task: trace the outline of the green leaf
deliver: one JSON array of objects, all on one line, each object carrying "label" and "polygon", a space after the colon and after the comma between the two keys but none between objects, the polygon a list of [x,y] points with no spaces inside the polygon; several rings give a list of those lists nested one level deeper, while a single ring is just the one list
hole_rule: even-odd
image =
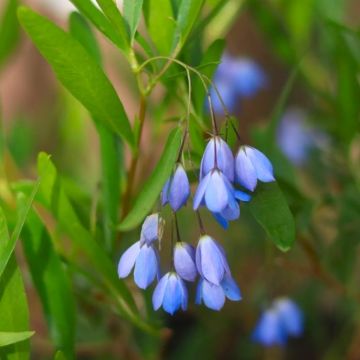
[{"label": "green leaf", "polygon": [[172,48],[173,42],[173,36],[175,28],[175,22],[174,15],[172,7],[171,0],[148,0],[144,2],[144,15],[147,26],[148,31],[153,42],[161,55],[169,55]]},{"label": "green leaf", "polygon": [[86,20],[80,13],[76,12],[71,12],[69,19],[69,27],[71,35],[83,45],[83,46],[88,52],[94,58],[98,64],[101,64],[101,54],[94,35],[91,29]]},{"label": "green leaf", "polygon": [[101,121],[112,130],[118,134],[133,147],[134,141],[132,131],[124,109],[112,85],[101,68],[81,44],[68,34],[44,17],[25,7],[21,7],[18,11],[18,15],[21,23],[41,53],[51,65],[55,73],[60,81],[90,112],[95,118]]},{"label": "green leaf", "polygon": [[55,355],[54,360],[67,360],[64,354],[62,353],[64,352],[58,351],[57,351]]},{"label": "green leaf", "polygon": [[70,0],[74,5],[85,17],[91,21],[93,25],[109,39],[117,46],[122,50],[125,51],[127,48],[126,44],[123,39],[117,31],[115,31],[114,27],[101,11],[95,6],[91,0]]},{"label": "green leaf", "polygon": [[119,279],[116,270],[116,266],[113,262],[107,255],[102,247],[93,238],[90,233],[81,223],[63,188],[61,179],[58,177],[56,169],[50,160],[48,155],[44,153],[40,153],[38,157],[38,171],[42,179],[41,187],[37,199],[44,206],[50,211],[58,222],[60,229],[71,238],[72,244],[75,248],[74,250],[81,251],[90,263],[92,267],[101,279],[105,287],[117,302],[118,307],[120,314],[141,328],[148,331],[153,331],[152,327],[141,319],[131,294],[123,280]]},{"label": "green leaf", "polygon": [[126,27],[126,23],[116,4],[114,0],[96,0],[96,1],[102,10],[105,15],[110,21],[122,42],[123,43],[122,47],[126,52],[130,49],[129,42],[129,38],[128,33]]},{"label": "green leaf", "polygon": [[129,28],[131,41],[134,39],[139,22],[141,17],[143,2],[143,0],[124,0],[123,4],[124,10],[124,17],[126,21]]},{"label": "green leaf", "polygon": [[181,146],[182,132],[181,128],[175,128],[170,134],[161,157],[153,172],[143,186],[135,201],[132,209],[119,226],[119,229],[123,231],[135,228],[142,221],[152,208],[158,197],[164,184],[170,175],[173,169],[173,167],[177,159],[180,146]]},{"label": "green leaf", "polygon": [[183,46],[193,27],[199,15],[205,0],[196,0],[198,1],[190,0],[182,0],[179,8],[176,22],[176,26],[174,36],[173,48],[175,48],[178,44],[181,48]]},{"label": "green leaf", "polygon": [[276,182],[269,183],[261,183],[259,184],[249,205],[252,213],[255,218],[264,229],[267,234],[279,249],[285,252],[289,250],[293,244],[295,239],[295,225],[293,216],[288,206],[285,198]]},{"label": "green leaf", "polygon": [[16,16],[16,12],[18,4],[18,0],[8,0],[5,5],[3,9],[3,15],[0,19],[0,68],[5,61],[14,49],[18,42],[19,36],[19,25]]},{"label": "green leaf", "polygon": [[[69,359],[75,357],[74,351],[75,345],[75,323],[76,315],[73,294],[68,277],[65,273],[59,257],[55,251],[50,236],[35,211],[31,209],[22,238],[24,251],[32,278],[36,289],[39,295],[47,321],[53,343],[58,349],[62,349]],[[21,192],[18,196],[18,208],[23,209],[28,201]]]},{"label": "green leaf", "polygon": [[35,332],[31,331],[24,331],[22,332],[0,332],[0,347],[2,347],[14,344],[28,339],[33,336]]},{"label": "green leaf", "polygon": [[20,213],[14,230],[10,239],[4,246],[0,247],[0,277],[1,277],[13,253],[18,239],[31,207],[35,196],[39,188],[40,184],[40,178],[34,186],[34,187],[26,205],[22,209]]},{"label": "green leaf", "polygon": [[[15,256],[12,255],[3,273],[0,277],[0,312],[1,316],[0,327],[0,332],[21,332],[29,330],[29,312],[22,276],[16,262]],[[0,358],[4,360],[25,360],[29,359],[29,353],[30,349],[29,342],[25,340],[5,347],[0,348]],[[9,235],[5,217],[0,207],[0,250],[6,248],[8,243],[11,241]]]}]

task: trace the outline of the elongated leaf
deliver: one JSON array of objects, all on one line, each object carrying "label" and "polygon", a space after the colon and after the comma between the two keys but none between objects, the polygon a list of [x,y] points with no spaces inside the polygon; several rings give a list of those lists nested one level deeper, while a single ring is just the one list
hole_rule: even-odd
[{"label": "elongated leaf", "polygon": [[0,277],[1,277],[13,253],[18,239],[29,212],[30,209],[35,196],[39,188],[40,184],[40,178],[36,183],[26,205],[22,209],[20,213],[14,230],[10,239],[4,246],[0,247]]},{"label": "elongated leaf", "polygon": [[139,22],[141,17],[143,2],[143,0],[124,0],[123,6],[124,8],[124,16],[126,21],[129,28],[131,41],[134,39]]},{"label": "elongated leaf", "polygon": [[88,52],[95,59],[98,64],[101,64],[101,56],[99,47],[98,47],[93,33],[85,18],[81,14],[77,12],[72,12],[69,18],[69,27],[71,35],[83,45],[83,46]]},{"label": "elongated leaf", "polygon": [[175,26],[175,20],[172,7],[171,0],[146,0],[144,3],[144,15],[148,30],[152,40],[161,55],[169,55],[172,47],[173,41],[173,37]]},{"label": "elongated leaf", "polygon": [[251,212],[255,218],[264,229],[268,235],[278,248],[283,251],[288,251],[294,243],[295,237],[295,225],[293,216],[281,191],[276,182],[270,183],[262,183],[258,185],[250,205]]},{"label": "elongated leaf", "polygon": [[105,15],[110,21],[114,29],[122,40],[124,51],[125,49],[126,53],[129,48],[129,38],[128,33],[126,29],[126,23],[116,4],[114,0],[96,0],[96,1],[102,10]]},{"label": "elongated leaf", "polygon": [[21,332],[0,332],[0,347],[2,347],[14,344],[28,339],[32,336],[33,336],[35,332],[31,331],[25,331]]},{"label": "elongated leaf", "polygon": [[[35,211],[31,209],[22,238],[24,251],[33,281],[41,300],[53,343],[58,349],[62,349],[69,359],[74,358],[75,328],[75,320],[76,316],[73,295],[69,281],[65,273],[60,260],[54,249],[49,235]],[[20,193],[18,197],[18,205],[20,209],[25,207],[27,202],[26,197]]]},{"label": "elongated leaf", "polygon": [[199,15],[205,0],[196,0],[198,1],[190,0],[182,0],[178,12],[178,16],[177,16],[175,32],[174,36],[173,47],[174,49],[179,43],[179,46],[183,46],[192,29],[195,22]]},{"label": "elongated leaf", "polygon": [[133,136],[130,125],[123,107],[112,85],[101,68],[92,57],[88,53],[79,42],[47,19],[27,8],[21,7],[18,12],[19,19],[25,29],[42,54],[50,64],[58,78],[69,91],[91,112],[93,116],[101,121],[112,130],[119,134],[124,140],[133,146]]},{"label": "elongated leaf", "polygon": [[89,231],[82,225],[69,200],[65,192],[60,179],[57,174],[56,169],[50,160],[48,155],[44,153],[40,153],[38,159],[38,171],[42,179],[41,187],[37,199],[44,206],[50,211],[57,220],[61,230],[69,236],[75,249],[82,252],[91,264],[92,267],[103,281],[104,285],[115,298],[117,302],[121,315],[132,322],[139,327],[148,331],[153,331],[152,327],[141,319],[131,294],[123,280],[119,279],[116,270],[116,266],[113,262],[107,255],[104,250],[92,237]]},{"label": "elongated leaf", "polygon": [[129,230],[139,225],[152,208],[158,197],[164,184],[170,175],[178,156],[179,149],[181,144],[182,132],[180,128],[175,128],[170,134],[161,157],[153,172],[143,186],[135,201],[132,209],[119,226],[119,229],[124,231]]},{"label": "elongated leaf", "polygon": [[[0,332],[19,332],[28,331],[29,327],[29,313],[22,276],[16,262],[15,257],[13,253],[3,273],[0,277],[0,312],[1,316],[0,327]],[[0,347],[0,359],[9,360],[25,360],[29,359],[29,342],[25,340],[5,347]],[[10,241],[5,216],[0,207],[0,249],[2,250]]]},{"label": "elongated leaf", "polygon": [[0,20],[0,68],[6,59],[11,53],[17,44],[19,36],[19,25],[16,16],[16,11],[18,4],[18,0],[7,0],[6,4],[3,10],[3,14]]}]

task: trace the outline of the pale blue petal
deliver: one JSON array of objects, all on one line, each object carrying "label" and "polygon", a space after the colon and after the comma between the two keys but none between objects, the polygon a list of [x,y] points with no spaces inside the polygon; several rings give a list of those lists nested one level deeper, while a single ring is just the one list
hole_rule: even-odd
[{"label": "pale blue petal", "polygon": [[203,236],[200,240],[196,252],[196,263],[199,273],[207,280],[214,284],[219,285],[224,275],[224,267],[221,253],[215,242],[208,236]]},{"label": "pale blue petal", "polygon": [[272,165],[270,161],[263,153],[256,149],[252,147],[247,146],[246,149],[246,153],[249,158],[251,161],[256,171],[257,177],[260,180],[264,182],[270,182],[275,181],[275,179],[273,173],[273,169]]},{"label": "pale blue petal", "polygon": [[234,195],[236,199],[240,201],[247,202],[251,201],[252,196],[242,191],[235,189],[234,191]]},{"label": "pale blue petal", "polygon": [[162,220],[157,212],[148,216],[147,216],[142,226],[141,233],[141,242],[142,244],[146,242],[147,245],[149,245],[153,242],[157,240],[158,240],[160,231],[161,223],[162,225]]},{"label": "pale blue petal", "polygon": [[214,169],[215,165],[215,138],[211,138],[206,147],[201,161],[200,168],[200,180],[202,180],[204,176],[206,176],[210,171]]},{"label": "pale blue petal", "polygon": [[139,241],[135,243],[131,246],[131,247],[127,249],[120,259],[118,266],[118,274],[120,278],[124,278],[128,276],[134,266],[137,257],[140,251],[140,243]]},{"label": "pale blue petal", "polygon": [[202,301],[202,285],[204,280],[201,278],[200,278],[196,289],[195,302],[195,304],[200,305]]},{"label": "pale blue petal", "polygon": [[293,336],[300,336],[303,331],[303,314],[299,307],[291,300],[286,298],[282,298],[275,302],[275,307],[278,312],[283,325],[288,333]]},{"label": "pale blue petal", "polygon": [[155,278],[158,271],[158,262],[156,254],[156,250],[151,246],[145,244],[141,248],[140,252],[137,258],[135,263],[134,280],[138,287],[142,289],[146,289],[149,285]]},{"label": "pale blue petal", "polygon": [[178,277],[173,273],[172,272],[169,276],[163,299],[163,307],[165,311],[172,315],[173,315],[176,310],[181,306],[182,300],[182,291],[181,286],[180,286]]},{"label": "pale blue petal", "polygon": [[170,181],[170,177],[166,182],[164,186],[163,187],[161,194],[161,200],[162,206],[165,206],[168,202],[168,196]]},{"label": "pale blue petal", "polygon": [[227,206],[221,211],[220,215],[225,219],[228,221],[232,221],[238,219],[240,215],[240,209],[239,205],[236,201],[232,196],[229,196],[229,202]]},{"label": "pale blue petal", "polygon": [[223,179],[223,175],[218,171],[214,171],[210,173],[211,175],[209,182],[206,188],[205,195],[205,200],[206,206],[211,212],[215,212],[217,213],[222,211],[226,207],[228,200],[228,192]]},{"label": "pale blue petal", "polygon": [[174,174],[172,181],[170,185],[169,196],[169,201],[171,208],[175,211],[179,210],[186,202],[190,194],[190,186],[187,175],[183,167],[179,164]]},{"label": "pale blue petal", "polygon": [[153,305],[154,310],[158,310],[161,306],[162,305],[165,292],[168,280],[169,275],[168,273],[164,275],[158,283],[154,291],[152,299]]},{"label": "pale blue petal", "polygon": [[187,308],[188,304],[188,291],[184,282],[180,279],[179,278],[179,283],[181,290],[182,295],[181,302],[181,307],[184,312]]},{"label": "pale blue petal", "polygon": [[225,297],[224,292],[221,286],[218,286],[209,282],[205,280],[204,280],[202,284],[202,299],[205,305],[209,308],[213,310],[219,311],[223,306],[225,302]]},{"label": "pale blue petal", "polygon": [[264,312],[261,316],[257,324],[252,336],[254,341],[258,342],[265,346],[270,346],[279,345],[281,346],[286,344],[287,338],[286,334],[282,325],[280,319],[276,310],[271,309]]},{"label": "pale blue petal", "polygon": [[236,156],[235,163],[235,168],[236,182],[240,185],[253,192],[257,183],[257,173],[253,164],[244,148],[245,147],[241,147],[238,152]]},{"label": "pale blue petal", "polygon": [[238,286],[232,277],[228,275],[225,275],[223,281],[222,279],[221,285],[225,294],[226,297],[230,300],[235,301],[239,301],[242,299],[240,290]]},{"label": "pale blue petal", "polygon": [[195,252],[194,248],[190,245],[186,243],[182,242],[178,242],[175,247],[174,256],[174,266],[176,271],[179,276],[185,280],[190,281],[194,281],[197,275],[197,271],[195,261]]},{"label": "pale blue petal", "polygon": [[195,209],[196,211],[202,202],[205,195],[206,189],[210,180],[211,173],[209,173],[201,180],[196,191],[194,196],[193,207],[194,211]]}]

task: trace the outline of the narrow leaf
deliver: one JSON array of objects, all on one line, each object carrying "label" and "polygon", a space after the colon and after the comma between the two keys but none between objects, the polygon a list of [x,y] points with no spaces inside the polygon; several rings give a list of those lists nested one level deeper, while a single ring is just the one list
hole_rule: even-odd
[{"label": "narrow leaf", "polygon": [[289,250],[293,244],[295,239],[295,222],[282,192],[276,182],[270,183],[262,183],[258,185],[252,200],[250,203],[250,210],[255,218],[264,229],[268,235],[278,248],[283,251]]},{"label": "narrow leaf", "polygon": [[177,159],[182,137],[182,130],[179,128],[175,128],[170,134],[161,157],[153,172],[143,186],[135,201],[132,209],[119,226],[119,229],[123,231],[131,229],[139,225],[152,208],[158,197],[164,184],[170,175],[174,165]]},{"label": "narrow leaf", "polygon": [[14,344],[28,339],[33,336],[35,332],[31,331],[24,331],[22,332],[0,332],[0,347],[2,347]]},{"label": "narrow leaf", "polygon": [[141,17],[143,2],[143,0],[124,0],[123,4],[124,10],[124,17],[126,21],[129,28],[131,41],[134,39],[139,22]]},{"label": "narrow leaf", "polygon": [[133,146],[133,136],[129,122],[123,106],[118,97],[115,90],[103,71],[93,58],[88,53],[78,41],[44,17],[24,7],[20,7],[18,13],[19,19],[25,29],[41,53],[46,59],[52,67],[58,78],[62,83],[90,112],[96,118],[104,122],[104,124],[117,133],[126,141]]}]

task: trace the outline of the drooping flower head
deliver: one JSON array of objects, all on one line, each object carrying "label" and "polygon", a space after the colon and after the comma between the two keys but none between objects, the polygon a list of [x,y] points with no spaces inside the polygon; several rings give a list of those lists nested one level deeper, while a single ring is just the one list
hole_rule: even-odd
[{"label": "drooping flower head", "polygon": [[265,346],[285,346],[289,336],[297,337],[301,336],[303,329],[303,316],[302,312],[295,302],[287,298],[280,298],[274,300],[270,308],[269,308],[263,312],[253,332],[253,340]]},{"label": "drooping flower head", "polygon": [[235,180],[238,184],[251,191],[255,190],[258,180],[265,182],[270,182],[275,181],[273,173],[273,168],[271,163],[267,157],[261,152],[253,147],[247,146],[241,146],[236,156],[235,161]]},{"label": "drooping flower head", "polygon": [[193,246],[187,243],[183,242],[177,242],[175,246],[174,255],[174,266],[177,273],[182,279],[189,281],[194,281],[198,273],[195,262],[195,250]]},{"label": "drooping flower head", "polygon": [[210,172],[215,169],[220,170],[227,178],[230,182],[234,182],[234,157],[230,148],[226,142],[222,138],[218,136],[213,136],[210,140],[207,145],[203,155],[200,167],[200,181]]},{"label": "drooping flower head", "polygon": [[172,176],[168,179],[163,188],[162,193],[162,204],[163,206],[169,203],[171,207],[174,211],[178,211],[182,206],[184,206],[190,195],[190,186],[188,178],[186,172],[183,167],[179,162]]},{"label": "drooping flower head", "polygon": [[164,221],[162,217],[158,213],[154,213],[149,216],[147,216],[142,226],[140,238],[140,242],[142,246],[145,243],[149,245],[151,245],[154,241],[158,240],[160,241],[162,237],[164,225]]},{"label": "drooping flower head", "polygon": [[200,304],[203,302],[205,306],[213,310],[219,311],[223,306],[225,302],[225,298],[234,301],[241,301],[241,295],[240,290],[234,279],[230,275],[226,274],[220,284],[221,285],[216,285],[210,282],[203,278],[200,279],[197,287],[196,298],[196,304]]},{"label": "drooping flower head", "polygon": [[183,310],[187,310],[188,297],[188,293],[185,285],[182,279],[174,272],[169,272],[163,276],[157,285],[153,294],[152,300],[154,309],[157,310],[162,306],[165,311],[172,315],[180,308]]}]

